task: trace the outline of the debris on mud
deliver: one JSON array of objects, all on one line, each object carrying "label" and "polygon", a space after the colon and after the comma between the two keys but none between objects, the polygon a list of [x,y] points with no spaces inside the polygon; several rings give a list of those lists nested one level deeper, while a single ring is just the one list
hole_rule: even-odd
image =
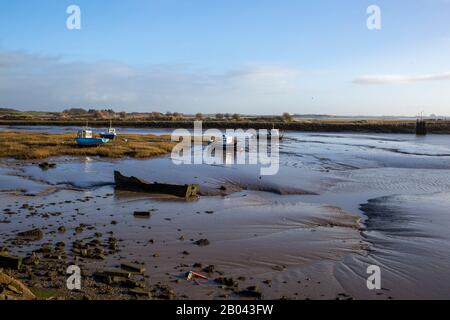
[{"label": "debris on mud", "polygon": [[195,244],[199,246],[206,246],[210,244],[210,241],[207,239],[200,239],[196,241],[195,240]]},{"label": "debris on mud", "polygon": [[43,231],[37,228],[28,231],[20,232],[17,235],[18,238],[22,240],[31,241],[37,241],[42,239],[43,237]]},{"label": "debris on mud", "polygon": [[56,163],[53,163],[43,162],[38,164],[39,168],[41,168],[43,170],[47,170],[51,168],[56,168]]}]

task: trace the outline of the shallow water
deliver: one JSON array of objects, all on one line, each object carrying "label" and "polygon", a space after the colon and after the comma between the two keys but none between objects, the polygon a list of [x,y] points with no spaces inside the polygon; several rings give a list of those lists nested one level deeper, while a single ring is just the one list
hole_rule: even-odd
[{"label": "shallow water", "polygon": [[[18,214],[6,216],[10,223],[0,225],[3,240],[7,241],[11,233],[34,226],[46,226],[49,230],[62,223],[73,228],[81,222],[95,225],[104,232],[112,231],[124,241],[122,256],[145,261],[152,279],[171,282],[190,267],[173,268],[179,264],[189,266],[196,262],[214,265],[229,276],[245,276],[248,285],[271,279],[271,287],[259,284],[266,298],[334,298],[342,291],[355,298],[450,298],[450,239],[447,235],[450,224],[448,212],[450,195],[450,135],[429,135],[425,137],[389,134],[331,134],[287,132],[280,146],[280,170],[276,176],[261,176],[258,165],[176,165],[167,157],[145,160],[121,160],[56,158],[57,168],[44,171],[32,163],[3,160],[0,170],[1,210],[7,205]],[[203,195],[200,200],[188,203],[114,191],[113,170],[153,181],[172,183],[199,183]],[[211,283],[194,287],[181,281],[175,290],[194,298],[214,298],[222,292]],[[39,215],[25,220],[26,211],[19,208],[23,202],[56,203],[41,210],[63,212],[43,220]],[[366,287],[366,269],[371,263],[381,266],[383,291],[369,291]],[[149,220],[133,219],[132,211],[157,208],[155,215]],[[198,248],[191,241],[203,237],[210,239],[211,246]],[[141,133],[168,134],[166,130],[137,129]],[[38,195],[34,197],[10,193],[15,190]],[[43,241],[63,240],[60,235],[46,237]],[[76,201],[87,195],[95,197],[87,202]],[[51,133],[73,128],[49,128]],[[119,222],[117,226],[109,225],[112,218]],[[30,251],[32,247],[21,247],[20,252]],[[115,258],[111,257],[104,264],[113,264]],[[154,252],[159,252],[159,259],[151,258]],[[152,246],[147,246],[150,238],[156,240]],[[179,254],[185,250],[191,253],[187,256]],[[73,215],[75,209],[84,214]],[[356,222],[360,218],[360,231]],[[44,195],[45,189],[52,191]]]},{"label": "shallow water", "polygon": [[[51,133],[75,133],[81,128],[76,126],[10,126],[0,125],[0,131],[21,131],[28,132]],[[149,133],[158,135],[169,134],[174,130],[171,129],[163,129],[165,128],[157,129],[133,128],[117,128],[118,134],[149,134]],[[99,133],[104,132],[109,128],[105,127],[100,127],[98,128],[93,128],[93,131]]]}]

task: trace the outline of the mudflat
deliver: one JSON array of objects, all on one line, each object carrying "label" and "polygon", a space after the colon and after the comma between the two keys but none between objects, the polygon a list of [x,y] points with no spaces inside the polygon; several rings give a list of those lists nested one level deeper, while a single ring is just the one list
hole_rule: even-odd
[{"label": "mudflat", "polygon": [[[56,167],[44,169],[34,160],[3,159],[0,168],[0,246],[6,256],[22,258],[22,268],[3,268],[12,277],[24,283],[37,298],[146,299],[363,299],[450,298],[449,273],[450,239],[445,235],[450,223],[446,214],[450,192],[450,146],[446,135],[419,137],[409,135],[313,134],[288,132],[280,147],[280,173],[274,176],[259,176],[259,167],[244,165],[174,165],[168,156],[147,159],[58,156],[45,159]],[[113,170],[152,181],[180,184],[193,183],[200,185],[200,197],[192,202],[164,196],[121,191],[114,188]],[[371,291],[366,288],[367,266],[377,264],[382,269],[382,290]],[[78,265],[82,271],[82,290],[67,290],[68,265]],[[42,237],[20,237],[23,232],[41,230]],[[189,272],[195,272],[207,278],[196,277],[188,279]],[[122,266],[134,266],[134,271]],[[148,215],[134,214],[148,211]]]}]

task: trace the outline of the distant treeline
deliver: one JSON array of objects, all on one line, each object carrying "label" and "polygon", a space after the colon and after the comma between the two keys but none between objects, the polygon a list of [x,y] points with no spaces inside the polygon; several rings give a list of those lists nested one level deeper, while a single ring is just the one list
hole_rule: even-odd
[{"label": "distant treeline", "polygon": [[19,111],[12,109],[0,108],[0,120],[33,121],[86,121],[103,120],[136,121],[190,121],[195,120],[222,121],[227,121],[231,120],[236,121],[242,120],[261,121],[272,121],[281,122],[293,120],[293,116],[286,112],[281,115],[257,115],[243,115],[236,113],[224,113],[208,114],[198,113],[191,115],[175,112],[168,112],[164,113],[158,112],[116,112],[111,109],[95,109],[73,108],[67,109],[62,112]]},{"label": "distant treeline", "polygon": [[[235,129],[239,128],[246,129],[270,129],[274,128],[284,130],[319,132],[352,132],[375,133],[415,133],[416,121],[378,120],[318,120],[279,122],[261,121],[231,120],[221,121],[215,120],[213,121],[203,120],[203,128]],[[113,125],[115,127],[154,128],[181,128],[192,129],[194,124],[192,120],[188,121],[150,121],[146,120],[138,121],[128,121],[114,120]],[[40,125],[51,126],[85,126],[87,122],[78,120],[51,121],[33,120],[0,120],[0,125],[25,125],[36,126]],[[435,133],[450,134],[450,121],[427,121],[427,127],[428,133]],[[109,126],[109,120],[93,120],[88,122],[90,127],[105,127]]]}]

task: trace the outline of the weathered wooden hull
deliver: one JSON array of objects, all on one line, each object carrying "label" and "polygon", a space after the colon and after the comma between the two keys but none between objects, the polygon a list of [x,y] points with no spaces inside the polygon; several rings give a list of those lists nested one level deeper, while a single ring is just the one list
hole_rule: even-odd
[{"label": "weathered wooden hull", "polygon": [[176,185],[159,183],[149,183],[132,176],[133,177],[128,177],[124,176],[119,172],[115,170],[114,177],[117,190],[118,189],[139,192],[174,195],[175,196],[185,198],[191,198],[196,196],[198,191],[199,186],[196,184]]}]

